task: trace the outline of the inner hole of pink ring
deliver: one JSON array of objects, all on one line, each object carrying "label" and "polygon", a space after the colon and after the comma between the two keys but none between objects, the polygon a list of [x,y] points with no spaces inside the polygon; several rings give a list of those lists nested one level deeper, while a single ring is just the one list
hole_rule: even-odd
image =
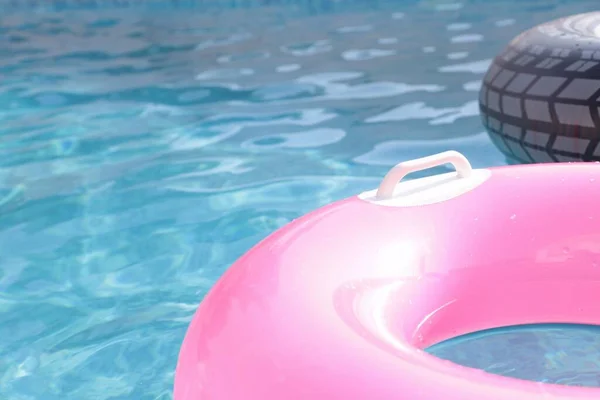
[{"label": "inner hole of pink ring", "polygon": [[581,324],[527,324],[488,329],[458,336],[433,345],[425,349],[431,355],[465,366],[508,377],[533,381],[574,386],[600,387],[600,326]]}]

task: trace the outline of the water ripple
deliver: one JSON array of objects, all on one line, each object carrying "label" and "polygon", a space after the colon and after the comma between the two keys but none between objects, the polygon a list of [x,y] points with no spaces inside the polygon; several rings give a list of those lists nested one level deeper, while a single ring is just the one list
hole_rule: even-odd
[{"label": "water ripple", "polygon": [[461,35],[458,35],[451,37],[451,42],[454,43],[468,43],[482,41],[483,39],[483,35],[479,34],[465,34]]},{"label": "water ripple", "polygon": [[429,119],[429,124],[436,125],[454,123],[458,118],[478,116],[479,114],[478,101],[470,101],[459,107],[451,107],[438,109],[426,106],[423,102],[408,103],[393,109],[387,112],[367,119],[366,122],[371,123],[391,121],[400,121],[414,119]]},{"label": "water ripple", "polygon": [[439,72],[468,72],[478,74],[482,74],[486,72],[492,60],[491,59],[483,60],[465,63],[443,66],[439,68]]}]

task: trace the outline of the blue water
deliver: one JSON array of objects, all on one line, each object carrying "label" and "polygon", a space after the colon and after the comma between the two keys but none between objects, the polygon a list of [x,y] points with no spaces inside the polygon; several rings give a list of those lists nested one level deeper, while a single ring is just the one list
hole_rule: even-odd
[{"label": "blue water", "polygon": [[478,368],[490,373],[514,378],[573,386],[581,386],[600,387],[600,327],[584,325],[539,324],[493,329],[459,337],[438,344],[427,349],[431,354],[473,368]]},{"label": "blue water", "polygon": [[0,339],[0,399],[102,399],[170,400],[177,353],[192,314],[205,293],[234,260],[275,229],[312,209],[376,186],[388,168],[399,161],[453,148],[464,153],[476,168],[506,163],[482,130],[476,101],[479,83],[492,57],[517,33],[537,23],[563,15],[594,9],[596,1],[337,1],[317,0],[242,2],[203,2],[200,6],[120,7],[70,6],[67,0],[57,8],[0,0]]},{"label": "blue water", "polygon": [[492,329],[458,337],[431,347],[427,350],[432,354],[465,366],[504,376],[541,382],[575,386],[600,387],[600,327],[586,325],[538,324]]}]

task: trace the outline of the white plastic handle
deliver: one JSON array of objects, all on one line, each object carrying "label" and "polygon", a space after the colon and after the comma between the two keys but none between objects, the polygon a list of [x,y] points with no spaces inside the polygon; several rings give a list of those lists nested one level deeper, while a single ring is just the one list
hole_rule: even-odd
[{"label": "white plastic handle", "polygon": [[466,157],[458,152],[452,150],[421,158],[402,162],[393,167],[386,175],[382,181],[377,191],[376,196],[379,200],[384,200],[393,197],[394,190],[398,182],[410,173],[449,163],[453,165],[459,178],[466,178],[470,176],[472,172],[472,168]]}]

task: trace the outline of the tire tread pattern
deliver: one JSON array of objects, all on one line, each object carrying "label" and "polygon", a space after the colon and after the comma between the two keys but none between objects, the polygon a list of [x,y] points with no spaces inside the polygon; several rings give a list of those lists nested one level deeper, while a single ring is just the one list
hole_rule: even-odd
[{"label": "tire tread pattern", "polygon": [[[493,61],[484,77],[479,98],[482,121],[495,145],[505,154],[521,162],[543,162],[600,161],[600,52],[600,40],[596,45],[597,50],[577,46],[574,40],[552,42],[538,32],[537,27],[516,37]],[[547,23],[559,32],[565,32],[564,19]],[[589,18],[589,14],[597,14],[597,24],[590,27],[600,26],[600,13],[589,13],[574,17]]]}]

